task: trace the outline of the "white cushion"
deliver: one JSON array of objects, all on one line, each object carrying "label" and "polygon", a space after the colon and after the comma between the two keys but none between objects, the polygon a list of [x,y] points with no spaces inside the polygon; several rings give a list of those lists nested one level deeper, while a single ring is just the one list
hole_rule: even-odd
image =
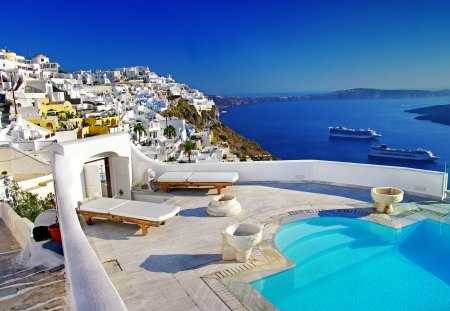
[{"label": "white cushion", "polygon": [[80,210],[108,214],[113,209],[131,201],[127,200],[111,198],[106,198],[102,197],[95,200],[90,201],[80,206]]},{"label": "white cushion", "polygon": [[126,203],[115,208],[109,211],[112,215],[135,218],[145,220],[156,222],[164,221],[176,215],[181,209],[177,206],[137,201],[130,201]]},{"label": "white cushion", "polygon": [[164,173],[160,176],[157,179],[158,182],[186,182],[190,175],[191,177],[192,173],[193,172],[168,172]]},{"label": "white cushion", "polygon": [[234,172],[194,172],[188,179],[189,182],[232,182],[232,183],[238,180],[239,178],[238,173]]}]

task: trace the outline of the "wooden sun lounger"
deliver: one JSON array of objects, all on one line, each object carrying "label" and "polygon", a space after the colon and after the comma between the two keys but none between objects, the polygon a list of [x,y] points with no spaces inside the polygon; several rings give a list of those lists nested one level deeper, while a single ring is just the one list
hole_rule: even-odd
[{"label": "wooden sun lounger", "polygon": [[106,198],[99,198],[81,205],[77,210],[77,214],[82,215],[88,225],[93,225],[92,218],[98,218],[118,222],[134,223],[140,226],[143,236],[148,235],[148,228],[152,226],[157,227],[166,223],[173,216],[178,215],[180,208],[176,206],[136,201]]},{"label": "wooden sun lounger", "polygon": [[234,172],[167,172],[160,176],[157,180],[157,184],[162,188],[164,192],[169,192],[170,187],[175,187],[179,186],[184,187],[189,187],[212,186],[217,189],[218,194],[221,194],[221,190],[227,186],[231,186],[239,179],[238,173]]}]

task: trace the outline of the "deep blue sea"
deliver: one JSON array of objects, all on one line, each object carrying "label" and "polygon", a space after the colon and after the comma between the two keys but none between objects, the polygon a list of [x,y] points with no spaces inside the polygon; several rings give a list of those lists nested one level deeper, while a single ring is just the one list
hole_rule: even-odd
[{"label": "deep blue sea", "polygon": [[[306,159],[314,159],[411,167],[439,171],[445,171],[445,161],[450,162],[450,126],[427,121],[414,119],[418,114],[407,113],[403,110],[442,104],[450,104],[450,97],[441,97],[437,98],[413,99],[335,100],[314,100],[279,102],[269,102],[251,105],[245,105],[227,109],[227,113],[221,113],[221,121],[242,135],[255,141],[271,153],[283,160]],[[432,151],[439,159],[433,163],[400,161],[396,160],[368,158],[368,153],[372,144],[382,144],[382,143],[394,148],[411,149],[424,148]],[[383,135],[376,141],[330,139],[328,133],[328,126],[341,126],[357,129],[370,127]]]}]

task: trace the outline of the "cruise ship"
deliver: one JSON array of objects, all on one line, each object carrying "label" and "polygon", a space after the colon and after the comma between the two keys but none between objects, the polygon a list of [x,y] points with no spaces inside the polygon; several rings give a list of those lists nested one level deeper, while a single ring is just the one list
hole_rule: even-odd
[{"label": "cruise ship", "polygon": [[380,146],[372,146],[368,156],[396,159],[402,160],[423,161],[434,161],[438,158],[430,151],[419,148],[415,150],[408,150],[389,148],[384,144]]},{"label": "cruise ship", "polygon": [[330,137],[342,138],[359,139],[375,139],[379,137],[381,137],[381,135],[375,131],[369,128],[370,129],[362,129],[358,130],[345,128],[346,127],[342,127],[338,126],[340,127],[329,127],[329,133]]}]

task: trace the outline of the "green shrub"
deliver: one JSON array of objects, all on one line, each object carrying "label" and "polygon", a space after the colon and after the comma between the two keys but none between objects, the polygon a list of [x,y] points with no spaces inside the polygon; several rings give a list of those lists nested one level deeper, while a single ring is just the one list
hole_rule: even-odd
[{"label": "green shrub", "polygon": [[9,203],[14,210],[20,217],[24,217],[28,219],[33,222],[38,215],[42,212],[49,209],[54,208],[54,194],[50,193],[43,199],[39,198],[38,195],[30,192],[21,190],[15,181],[9,182],[5,180],[5,185],[9,192],[9,197],[13,199]]}]

